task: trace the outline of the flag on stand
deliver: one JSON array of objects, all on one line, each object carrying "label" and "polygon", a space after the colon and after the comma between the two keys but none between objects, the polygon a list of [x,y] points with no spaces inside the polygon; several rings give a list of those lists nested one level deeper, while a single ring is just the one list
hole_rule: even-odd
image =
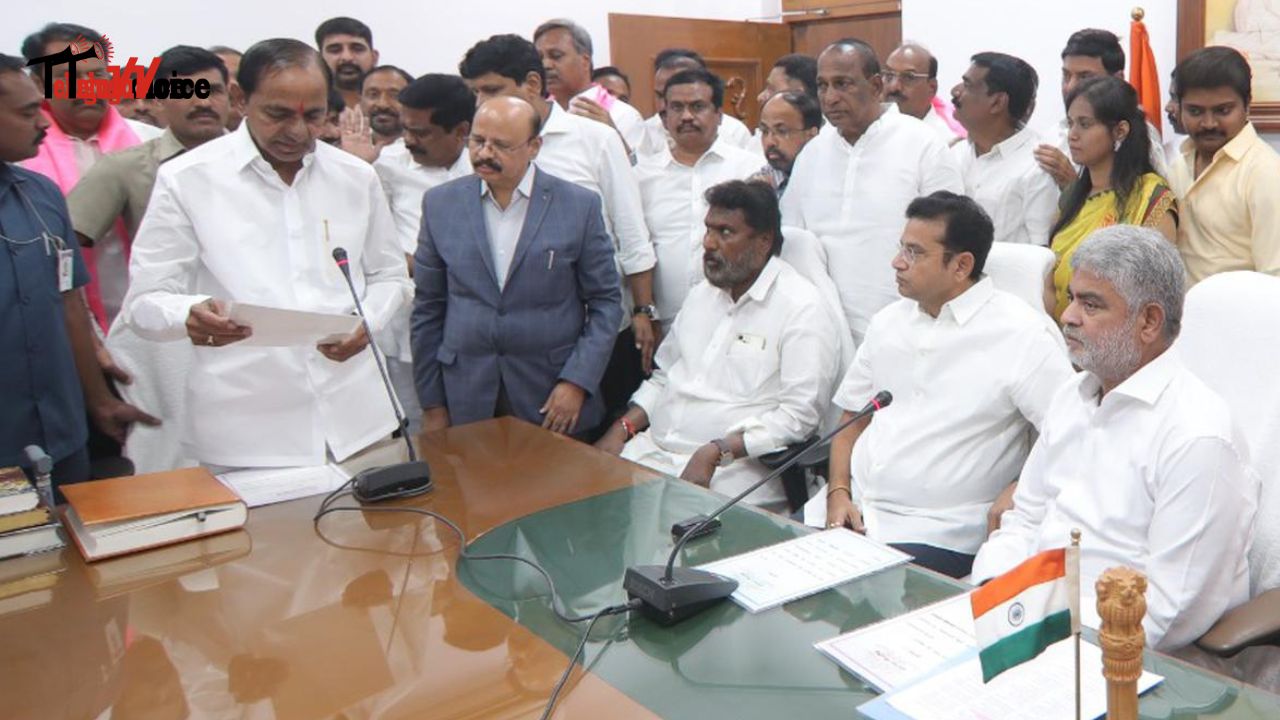
[{"label": "flag on stand", "polygon": [[1154,56],[1151,48],[1147,31],[1144,24],[1141,20],[1136,19],[1131,22],[1130,47],[1130,63],[1129,82],[1136,91],[1141,105],[1150,123],[1158,130],[1162,130],[1163,102],[1161,98],[1159,79]]},{"label": "flag on stand", "polygon": [[1027,560],[1009,572],[992,580],[971,593],[971,603],[984,682],[988,682],[1002,672],[1034,658],[1050,645],[1079,631],[1079,593],[1078,546],[1045,551]]}]

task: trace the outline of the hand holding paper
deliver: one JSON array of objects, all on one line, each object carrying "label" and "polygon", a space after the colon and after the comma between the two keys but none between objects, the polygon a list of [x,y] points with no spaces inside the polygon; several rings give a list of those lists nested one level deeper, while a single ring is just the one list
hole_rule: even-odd
[{"label": "hand holding paper", "polygon": [[[243,341],[243,345],[258,347],[338,346],[348,342],[343,360],[359,351],[363,344],[357,345],[355,337],[361,321],[357,315],[313,312],[268,307],[244,303],[230,303],[227,315],[232,322],[250,331]],[[360,343],[368,343],[365,337]]]},{"label": "hand holding paper", "polygon": [[186,323],[187,334],[194,345],[213,346],[221,346],[241,341],[252,335],[252,328],[233,321],[221,301],[210,298],[204,301],[191,306]]}]

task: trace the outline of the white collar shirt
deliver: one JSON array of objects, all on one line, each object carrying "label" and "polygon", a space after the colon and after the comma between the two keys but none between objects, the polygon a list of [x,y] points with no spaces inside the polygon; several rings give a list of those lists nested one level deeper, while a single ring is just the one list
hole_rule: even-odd
[{"label": "white collar shirt", "polygon": [[374,165],[387,197],[396,226],[398,238],[403,252],[410,255],[415,252],[420,228],[423,198],[428,190],[451,180],[471,174],[472,170],[468,151],[464,147],[455,161],[449,167],[428,167],[417,162],[405,146],[403,139],[399,139],[382,149]]},{"label": "white collar shirt", "polygon": [[869,536],[886,543],[919,543],[973,555],[985,539],[987,512],[997,495],[1016,479],[1030,448],[1031,430],[1041,425],[1053,394],[1073,375],[1061,335],[1050,318],[1009,293],[996,289],[991,279],[985,277],[931,317],[913,300],[901,299],[877,313],[833,400],[841,408],[856,413],[881,390],[892,392],[895,402],[875,415],[852,449],[852,497],[861,506]]},{"label": "white collar shirt", "polygon": [[[644,117],[631,105],[615,97],[609,107],[608,112],[616,130],[622,137],[628,148],[636,152],[645,139]],[[599,84],[593,84],[575,97],[598,101],[599,93],[606,92]]]},{"label": "white collar shirt", "polygon": [[882,114],[852,146],[842,137],[834,126],[828,124],[798,153],[781,206],[784,225],[808,229],[821,240],[827,252],[830,273],[835,281],[855,340],[860,343],[873,314],[899,297],[891,263],[898,250],[909,204],[915,198],[941,189],[963,194],[963,181],[946,145],[921,120],[899,113],[896,104],[884,104]]},{"label": "white collar shirt", "polygon": [[981,581],[1007,571],[1036,552],[1067,545],[1071,529],[1081,529],[1081,605],[1085,623],[1097,627],[1095,582],[1105,569],[1123,564],[1147,576],[1147,613],[1143,621],[1148,644],[1163,651],[1182,647],[1200,637],[1225,611],[1248,599],[1249,577],[1247,562],[1258,498],[1258,485],[1234,433],[1227,403],[1186,369],[1175,350],[1165,351],[1100,399],[1101,382],[1091,373],[1080,373],[1060,389],[1053,400],[1014,497],[1014,508],[1003,515],[1001,528],[985,544],[974,561],[973,580]]},{"label": "white collar shirt", "polygon": [[[185,323],[191,305],[209,298],[295,310],[348,314],[356,310],[348,286],[332,257],[334,247],[347,249],[352,277],[372,330],[379,331],[411,294],[406,266],[382,188],[371,166],[349,154],[320,142],[306,155],[292,185],[286,185],[259,152],[245,124],[237,131],[180,155],[160,166],[150,203],[133,245],[130,269],[131,284],[123,311],[127,323],[145,339],[187,342]],[[328,361],[314,346],[256,347],[231,344],[220,347],[196,346],[186,386],[188,412],[182,421],[187,455],[203,463],[237,467],[324,464],[327,449],[340,461],[394,431],[396,423],[370,352],[361,352],[343,363]]]},{"label": "white collar shirt", "polygon": [[701,263],[705,216],[708,208],[704,198],[705,190],[727,180],[746,180],[760,169],[759,158],[727,143],[718,137],[711,146],[691,167],[678,162],[669,150],[664,147],[660,153],[642,158],[636,169],[640,182],[644,219],[650,230],[657,263],[654,275],[654,291],[659,317],[665,323],[672,321],[691,288],[703,281],[704,277]]},{"label": "white collar shirt", "polygon": [[951,149],[964,182],[965,193],[981,205],[993,221],[995,232],[994,241],[1010,242],[1048,246],[1050,240],[1049,233],[1058,212],[1059,189],[1051,176],[1040,167],[1035,158],[1034,150],[1042,142],[1034,130],[1026,126],[979,157],[971,139],[955,144]]},{"label": "white collar shirt", "polygon": [[685,455],[714,439],[742,430],[746,452],[752,458],[801,440],[815,432],[829,402],[829,392],[839,374],[837,331],[823,308],[817,289],[786,262],[773,256],[748,291],[734,303],[729,293],[705,281],[694,287],[655,356],[656,371],[632,396],[632,402],[646,410],[650,423],[649,433],[660,449]]},{"label": "white collar shirt", "polygon": [[489,246],[494,263],[494,270],[498,280],[499,291],[504,288],[518,241],[526,219],[533,187],[535,167],[531,162],[514,191],[506,208],[499,206],[487,182],[480,182],[480,189],[484,217]]},{"label": "white collar shirt", "polygon": [[621,139],[616,131],[603,124],[569,113],[550,100],[550,112],[542,128],[543,143],[536,159],[537,166],[551,175],[593,191],[601,196],[605,226],[614,244],[616,266],[622,279],[623,329],[630,323],[632,298],[625,277],[653,269],[656,261],[648,230],[644,222],[638,182]]},{"label": "white collar shirt", "polygon": [[943,117],[937,113],[934,107],[930,105],[925,114],[921,119],[925,124],[936,133],[940,140],[949,146],[956,144],[963,139],[951,128]]},{"label": "white collar shirt", "polygon": [[[756,155],[758,163],[763,161],[763,150],[759,139],[753,135],[743,122],[735,117],[722,113],[718,137],[729,145]],[[663,125],[661,117],[656,113],[643,121],[644,138],[637,151],[640,156],[659,154],[670,147],[673,141]]]}]

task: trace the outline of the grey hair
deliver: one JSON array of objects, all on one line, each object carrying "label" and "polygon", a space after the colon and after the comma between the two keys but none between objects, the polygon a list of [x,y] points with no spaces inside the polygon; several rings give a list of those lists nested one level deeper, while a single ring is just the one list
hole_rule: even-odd
[{"label": "grey hair", "polygon": [[555,18],[542,23],[534,32],[534,42],[543,35],[554,30],[563,29],[569,32],[576,51],[581,54],[593,57],[593,48],[590,34],[581,26],[572,20],[563,18]]},{"label": "grey hair", "polygon": [[1124,299],[1131,317],[1148,304],[1158,304],[1165,312],[1163,334],[1171,342],[1180,332],[1185,292],[1185,267],[1175,246],[1155,229],[1131,225],[1115,225],[1098,230],[1088,236],[1072,256],[1071,265],[1073,272],[1086,271],[1110,283]]}]

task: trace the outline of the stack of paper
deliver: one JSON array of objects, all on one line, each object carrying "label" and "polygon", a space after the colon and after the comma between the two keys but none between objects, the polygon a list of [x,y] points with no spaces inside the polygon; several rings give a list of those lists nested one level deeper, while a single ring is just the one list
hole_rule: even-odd
[{"label": "stack of paper", "polygon": [[331,492],[348,482],[349,476],[334,465],[321,465],[304,467],[253,469],[228,472],[216,476],[222,483],[233,490],[250,508]]}]

